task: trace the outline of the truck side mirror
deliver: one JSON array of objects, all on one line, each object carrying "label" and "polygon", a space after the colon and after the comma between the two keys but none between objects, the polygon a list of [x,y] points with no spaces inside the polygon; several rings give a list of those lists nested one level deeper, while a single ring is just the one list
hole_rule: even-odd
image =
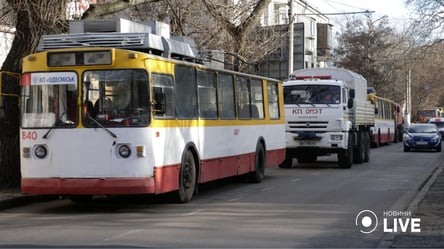
[{"label": "truck side mirror", "polygon": [[355,97],[355,90],[354,89],[350,89],[349,91],[349,95],[350,99],[354,99]]},{"label": "truck side mirror", "polygon": [[350,109],[353,108],[353,102],[354,102],[353,98],[349,98],[347,103],[347,107]]}]

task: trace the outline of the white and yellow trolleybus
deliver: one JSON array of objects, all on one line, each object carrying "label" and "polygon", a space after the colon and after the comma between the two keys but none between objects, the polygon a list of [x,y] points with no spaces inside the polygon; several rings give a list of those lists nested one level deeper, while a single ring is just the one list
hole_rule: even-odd
[{"label": "white and yellow trolleybus", "polygon": [[[39,52],[26,56],[23,60],[20,143],[21,155],[21,188],[23,193],[67,196],[73,199],[90,198],[95,195],[156,194],[173,192],[178,202],[188,202],[199,184],[231,176],[246,175],[254,182],[262,182],[266,167],[276,166],[285,158],[285,141],[282,84],[277,80],[220,69],[215,69],[177,59],[189,57],[191,49],[183,52],[174,45],[179,42],[149,33],[100,33],[53,35],[45,36],[39,43]],[[187,47],[184,42],[177,47]]]}]

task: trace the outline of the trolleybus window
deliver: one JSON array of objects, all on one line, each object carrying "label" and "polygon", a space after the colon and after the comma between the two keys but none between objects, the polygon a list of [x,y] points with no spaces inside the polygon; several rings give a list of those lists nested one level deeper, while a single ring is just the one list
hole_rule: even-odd
[{"label": "trolleybus window", "polygon": [[279,113],[279,102],[278,87],[278,83],[276,82],[271,82],[267,84],[268,100],[268,107],[270,115],[270,119],[278,119],[280,118]]},{"label": "trolleybus window", "polygon": [[252,85],[250,86],[251,90],[252,114],[252,119],[264,119],[264,107],[263,88],[262,81],[256,79],[252,79],[250,84]]},{"label": "trolleybus window", "polygon": [[197,118],[197,94],[196,75],[194,67],[187,67],[179,65],[175,65],[175,78],[176,100],[176,109],[177,115],[179,119],[193,119]]},{"label": "trolleybus window", "polygon": [[234,96],[233,77],[230,75],[222,74],[218,74],[218,96],[219,106],[220,118],[223,119],[235,119],[235,107]]},{"label": "trolleybus window", "polygon": [[206,71],[202,70],[198,70],[197,73],[198,92],[199,102],[199,113],[201,118],[206,119],[217,119],[217,103],[216,76],[215,72]]},{"label": "trolleybus window", "polygon": [[175,118],[175,108],[173,79],[171,75],[156,74],[154,72],[152,75],[154,95],[159,94],[164,95],[164,99],[165,103],[156,103],[165,105],[165,113],[155,111],[154,114],[156,118],[173,119]]},{"label": "trolleybus window", "polygon": [[102,70],[100,71],[86,71],[83,75],[83,101],[84,107],[84,122],[87,127],[91,126],[95,127],[99,123],[104,126],[146,126],[149,122],[149,107],[148,84],[148,78],[145,70]]},{"label": "trolleybus window", "polygon": [[251,119],[251,106],[250,97],[249,80],[246,78],[241,77],[237,77],[236,82],[237,107],[238,113],[238,118],[241,119]]},{"label": "trolleybus window", "polygon": [[26,128],[41,127],[74,127],[77,122],[77,75],[73,72],[48,72],[46,73],[29,73],[23,75],[22,84],[22,127]]}]

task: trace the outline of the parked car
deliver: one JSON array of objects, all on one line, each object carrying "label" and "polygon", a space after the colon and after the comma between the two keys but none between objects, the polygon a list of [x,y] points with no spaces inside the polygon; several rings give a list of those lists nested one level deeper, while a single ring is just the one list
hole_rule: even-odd
[{"label": "parked car", "polygon": [[441,136],[436,125],[427,123],[428,124],[412,124],[408,129],[404,135],[404,153],[409,151],[419,149],[417,150],[431,149],[435,150],[440,153],[441,149]]},{"label": "parked car", "polygon": [[444,118],[432,118],[430,119],[429,119],[428,123],[431,123],[436,125],[438,129],[440,134],[441,134],[441,137],[444,137]]}]

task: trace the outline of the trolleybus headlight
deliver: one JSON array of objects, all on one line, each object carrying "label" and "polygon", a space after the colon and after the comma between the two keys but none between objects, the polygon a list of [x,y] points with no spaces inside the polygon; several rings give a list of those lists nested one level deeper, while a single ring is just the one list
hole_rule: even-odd
[{"label": "trolleybus headlight", "polygon": [[36,147],[34,151],[36,157],[40,158],[41,159],[45,157],[46,157],[47,153],[47,150],[45,146],[40,145]]},{"label": "trolleybus headlight", "polygon": [[118,147],[118,152],[120,156],[124,158],[128,158],[131,154],[131,150],[129,146],[127,145],[120,145],[119,149]]}]

